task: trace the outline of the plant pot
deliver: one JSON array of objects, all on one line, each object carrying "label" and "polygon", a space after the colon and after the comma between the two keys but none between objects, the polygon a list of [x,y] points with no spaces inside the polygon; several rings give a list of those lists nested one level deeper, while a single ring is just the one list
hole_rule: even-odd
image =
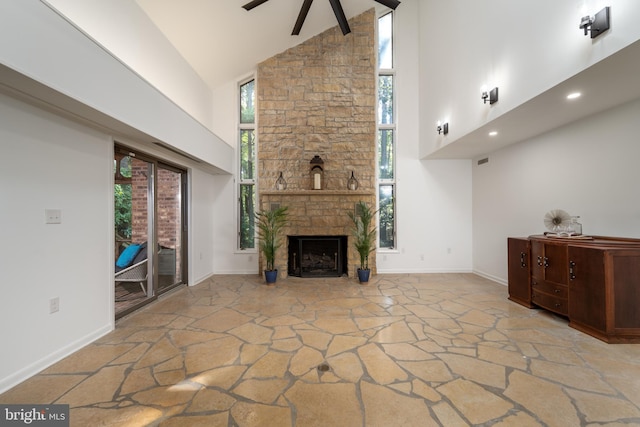
[{"label": "plant pot", "polygon": [[369,269],[362,269],[358,268],[357,270],[358,278],[360,283],[368,283],[370,275],[371,270]]},{"label": "plant pot", "polygon": [[278,270],[276,269],[274,270],[265,270],[264,272],[265,276],[265,280],[267,284],[272,284],[276,283]]}]

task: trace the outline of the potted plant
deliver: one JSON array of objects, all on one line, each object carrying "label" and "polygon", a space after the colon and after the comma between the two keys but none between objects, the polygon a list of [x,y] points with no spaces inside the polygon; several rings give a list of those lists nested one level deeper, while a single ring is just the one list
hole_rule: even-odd
[{"label": "potted plant", "polygon": [[277,275],[277,270],[274,265],[275,261],[276,251],[282,244],[280,233],[287,224],[288,216],[288,207],[284,206],[273,210],[263,210],[255,214],[256,215],[259,243],[259,247],[263,254],[266,262],[265,269],[265,279],[268,284],[276,283]]},{"label": "potted plant", "polygon": [[368,264],[369,255],[376,247],[376,230],[374,223],[376,211],[373,211],[364,201],[359,201],[356,205],[354,212],[348,211],[347,213],[352,222],[352,232],[354,240],[353,242],[360,258],[360,266],[357,270],[358,276],[360,283],[366,283],[369,281],[370,271]]}]

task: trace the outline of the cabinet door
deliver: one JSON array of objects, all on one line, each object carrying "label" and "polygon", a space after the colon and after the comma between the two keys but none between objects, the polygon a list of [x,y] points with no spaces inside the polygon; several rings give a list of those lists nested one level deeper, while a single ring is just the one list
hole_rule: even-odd
[{"label": "cabinet door", "polygon": [[508,238],[508,281],[509,299],[530,308],[532,307],[531,300],[530,275],[530,247],[529,240],[525,238]]},{"label": "cabinet door", "polygon": [[544,280],[544,243],[539,241],[530,241],[530,249],[531,271],[531,276],[535,279],[540,280]]},{"label": "cabinet door", "polygon": [[567,245],[563,244],[544,243],[544,250],[543,262],[544,272],[544,279],[556,283],[563,284],[567,284],[568,268],[567,249]]},{"label": "cabinet door", "polygon": [[606,333],[606,298],[605,275],[605,252],[596,248],[578,247],[568,247],[569,267],[569,320],[575,326],[585,326],[597,332]]}]

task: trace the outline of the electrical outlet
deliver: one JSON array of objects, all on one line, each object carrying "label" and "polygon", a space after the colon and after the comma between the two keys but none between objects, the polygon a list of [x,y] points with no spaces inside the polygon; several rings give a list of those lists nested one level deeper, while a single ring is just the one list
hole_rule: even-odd
[{"label": "electrical outlet", "polygon": [[52,314],[59,311],[59,297],[55,297],[50,299],[50,314]]},{"label": "electrical outlet", "polygon": [[57,209],[45,209],[45,223],[48,224],[61,224],[61,210]]}]

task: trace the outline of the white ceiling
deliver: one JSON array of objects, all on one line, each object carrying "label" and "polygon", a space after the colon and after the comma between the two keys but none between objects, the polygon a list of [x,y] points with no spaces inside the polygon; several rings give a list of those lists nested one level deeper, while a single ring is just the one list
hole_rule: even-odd
[{"label": "white ceiling", "polygon": [[[139,5],[202,78],[212,89],[254,70],[257,64],[338,24],[328,0],[317,0],[313,2],[299,36],[291,36],[303,0],[271,0],[247,12],[242,6],[250,0],[135,0]],[[382,10],[387,9],[372,0],[340,0],[345,13],[349,19],[371,8]]]}]

